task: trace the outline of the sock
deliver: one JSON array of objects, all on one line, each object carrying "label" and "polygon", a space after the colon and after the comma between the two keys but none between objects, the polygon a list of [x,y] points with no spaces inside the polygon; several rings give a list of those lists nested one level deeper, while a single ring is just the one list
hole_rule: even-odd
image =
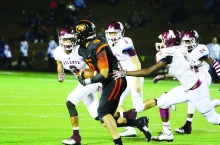
[{"label": "sock", "polygon": [[115,144],[116,145],[123,145],[121,138],[120,136],[118,139],[113,139],[113,141]]},{"label": "sock", "polygon": [[187,121],[192,122],[193,118],[187,118]]},{"label": "sock", "polygon": [[[191,126],[192,122],[187,120],[184,126]],[[188,119],[188,118],[187,117],[187,119]]]},{"label": "sock", "polygon": [[169,108],[165,109],[159,108],[161,118],[169,118],[170,114],[170,109]]},{"label": "sock", "polygon": [[135,109],[131,109],[125,112],[123,112],[123,117],[126,118],[131,118],[135,119],[137,116],[137,111],[136,113]]},{"label": "sock", "polygon": [[130,126],[133,127],[136,123],[137,125],[137,121],[135,121],[136,119],[125,118],[127,119],[127,120],[126,126]]},{"label": "sock", "polygon": [[166,122],[162,122],[163,128],[163,132],[168,135],[172,134],[170,125],[170,121]]},{"label": "sock", "polygon": [[80,143],[81,141],[81,137],[79,133],[79,127],[76,127],[78,128],[74,128],[77,130],[73,130],[73,134],[71,138],[77,143]]}]

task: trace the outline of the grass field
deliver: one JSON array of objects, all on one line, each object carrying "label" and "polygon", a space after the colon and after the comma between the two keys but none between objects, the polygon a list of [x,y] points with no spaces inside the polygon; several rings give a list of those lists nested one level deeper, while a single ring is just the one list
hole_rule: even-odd
[{"label": "grass field", "polygon": [[[72,91],[77,84],[77,80],[71,75],[68,73],[63,84],[58,82],[56,73],[28,72],[4,71],[0,71],[0,145],[61,145],[61,140],[68,138],[72,134],[72,129],[70,124],[69,117],[65,104],[67,95]],[[203,116],[196,111],[193,123],[193,131],[191,135],[181,135],[174,133],[174,142],[146,142],[142,133],[137,129],[137,137],[133,138],[123,138],[124,145],[143,145],[147,144],[152,145],[158,144],[163,145],[216,145],[220,144],[220,126],[213,125],[209,124]],[[80,133],[82,137],[82,145],[113,145],[112,139],[106,128],[102,127],[100,123],[92,119],[89,115],[83,103],[81,101],[77,106],[80,119]],[[166,80],[154,85],[150,82],[152,78],[145,78],[144,89],[144,99],[158,97],[165,91],[167,91],[173,87],[179,85],[178,81],[172,80]],[[138,114],[138,116],[148,116],[150,120],[149,126],[153,135],[157,135],[157,132],[161,131],[162,127],[157,107]],[[171,122],[172,130],[183,125],[185,123],[186,113],[186,103],[177,105],[177,111],[171,111]],[[220,98],[219,85],[213,84],[210,87],[211,98]],[[130,96],[128,96],[125,103],[127,109],[131,108],[131,101]],[[217,112],[220,113],[220,108],[216,108]],[[125,128],[119,128],[119,131],[123,131]]]}]

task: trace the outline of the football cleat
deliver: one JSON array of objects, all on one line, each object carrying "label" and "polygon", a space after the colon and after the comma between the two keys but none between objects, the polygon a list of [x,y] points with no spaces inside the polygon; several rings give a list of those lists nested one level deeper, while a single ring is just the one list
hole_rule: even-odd
[{"label": "football cleat", "polygon": [[141,117],[136,120],[138,120],[138,124],[137,128],[142,132],[144,133],[145,137],[148,142],[151,140],[151,133],[148,127],[149,119],[146,117]]},{"label": "football cleat", "polygon": [[126,130],[123,132],[118,134],[122,137],[135,137],[136,136],[136,132],[134,128],[132,127],[126,127]]},{"label": "football cleat", "polygon": [[175,129],[174,131],[179,134],[190,134],[192,130],[191,122],[190,121],[186,121],[185,125],[183,127]]},{"label": "football cleat", "polygon": [[189,128],[187,129],[183,127],[182,128],[178,128],[174,130],[176,133],[181,134],[190,134],[191,133],[191,129]]},{"label": "football cleat", "polygon": [[158,134],[158,136],[153,136],[151,139],[151,140],[156,141],[163,141],[172,142],[174,139],[174,137],[172,133],[169,135],[165,134],[163,130],[161,134]]},{"label": "football cleat", "polygon": [[[80,145],[81,143],[80,144],[81,138],[80,136],[73,136],[70,138],[62,141],[63,144],[68,145]],[[77,142],[77,140],[78,140],[78,141]]]}]

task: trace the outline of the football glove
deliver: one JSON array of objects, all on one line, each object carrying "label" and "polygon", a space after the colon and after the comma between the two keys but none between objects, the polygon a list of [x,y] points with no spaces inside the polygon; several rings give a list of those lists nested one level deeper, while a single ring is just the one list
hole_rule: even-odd
[{"label": "football glove", "polygon": [[166,75],[164,73],[163,75],[159,75],[154,78],[153,80],[153,84],[157,83],[159,80],[163,80],[166,79]]},{"label": "football glove", "polygon": [[84,72],[82,72],[80,77],[78,77],[78,81],[84,86],[89,85],[87,84],[91,84],[91,79],[89,78],[85,79],[84,76]]},{"label": "football glove", "polygon": [[58,80],[59,82],[63,82],[65,78],[65,73],[59,73],[58,76]]},{"label": "football glove", "polygon": [[114,70],[113,72],[113,76],[112,76],[115,80],[121,77],[126,77],[126,70]]}]

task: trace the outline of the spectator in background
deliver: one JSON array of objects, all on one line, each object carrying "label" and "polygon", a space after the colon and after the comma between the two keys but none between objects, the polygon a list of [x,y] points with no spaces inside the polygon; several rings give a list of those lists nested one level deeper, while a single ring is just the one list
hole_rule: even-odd
[{"label": "spectator in background", "polygon": [[37,43],[37,36],[36,38],[38,28],[37,27],[35,24],[32,24],[28,29],[25,34],[25,37],[27,41],[33,41],[33,42]]},{"label": "spectator in background", "polygon": [[39,13],[37,13],[36,16],[36,20],[35,24],[38,26],[41,26],[45,24],[45,21],[43,15]]},{"label": "spectator in background", "polygon": [[35,25],[37,17],[36,13],[33,11],[28,15],[26,22],[26,26],[29,27],[33,25]]},{"label": "spectator in background", "polygon": [[113,6],[120,2],[120,0],[107,0],[109,4]]},{"label": "spectator in background", "polygon": [[136,10],[133,10],[131,15],[129,16],[127,24],[125,24],[126,29],[135,29],[137,26],[138,28],[138,26],[140,22],[140,16]]},{"label": "spectator in background", "polygon": [[[214,59],[219,63],[220,63],[220,46],[217,42],[217,38],[215,37],[213,37],[212,40],[212,42],[206,45],[208,47],[210,54],[210,56]],[[214,68],[212,67],[210,67],[209,73],[211,74],[213,82],[215,83],[219,83],[220,81],[220,80],[217,74],[220,73],[220,72],[216,72]]]},{"label": "spectator in background", "polygon": [[220,22],[220,0],[215,0],[214,3],[214,8],[213,6],[214,12],[214,23],[213,21],[214,25],[218,25]]},{"label": "spectator in background", "polygon": [[206,0],[204,5],[205,9],[204,7],[206,13],[208,14],[212,14],[214,9],[213,10],[214,4],[214,0]]},{"label": "spectator in background", "polygon": [[142,10],[139,15],[140,17],[139,27],[144,28],[147,22],[148,22],[148,18],[146,14],[146,11],[144,10]]},{"label": "spectator in background", "polygon": [[48,30],[46,26],[44,25],[40,26],[40,27],[37,33],[37,37],[38,41],[42,42],[41,43],[45,42],[48,34]]},{"label": "spectator in background", "polygon": [[12,57],[12,54],[8,39],[5,39],[3,40],[4,44],[4,57],[3,61],[0,66],[1,70],[5,65],[7,61],[8,67],[8,69],[11,69],[12,65],[11,61]]},{"label": "spectator in background", "polygon": [[189,15],[188,12],[183,5],[180,5],[179,7],[172,12],[169,21],[168,19],[168,23],[169,25],[173,23],[174,24],[176,25],[180,23],[186,19],[187,19]]},{"label": "spectator in background", "polygon": [[95,23],[95,20],[92,10],[88,10],[87,14],[88,20],[94,23]]},{"label": "spectator in background", "polygon": [[17,65],[17,69],[20,69],[20,66],[23,60],[25,62],[29,70],[33,69],[32,68],[29,62],[28,57],[28,51],[29,47],[28,42],[23,35],[22,37],[21,35],[20,42],[20,54],[19,59]]},{"label": "spectator in background", "polygon": [[58,46],[54,39],[55,38],[51,35],[49,38],[49,41],[47,51],[48,64],[49,62],[48,66],[49,64],[49,69],[52,71],[56,70],[57,66],[56,68],[56,63],[54,59],[53,53],[57,46]]},{"label": "spectator in background", "polygon": [[4,57],[4,40],[3,42],[4,38],[3,37],[1,41],[0,39],[0,59]]},{"label": "spectator in background", "polygon": [[85,9],[86,7],[84,0],[73,0],[73,4],[76,8],[81,9]]},{"label": "spectator in background", "polygon": [[57,2],[56,2],[52,0],[50,3],[49,8],[50,9],[57,10],[58,9],[58,5]]},{"label": "spectator in background", "polygon": [[58,13],[62,15],[63,14],[65,13],[66,5],[65,1],[64,0],[60,0],[60,2],[58,4]]},{"label": "spectator in background", "polygon": [[79,17],[79,14],[77,10],[73,4],[72,1],[69,1],[69,3],[66,7],[65,14],[63,17],[63,26],[70,26],[78,21]]}]

